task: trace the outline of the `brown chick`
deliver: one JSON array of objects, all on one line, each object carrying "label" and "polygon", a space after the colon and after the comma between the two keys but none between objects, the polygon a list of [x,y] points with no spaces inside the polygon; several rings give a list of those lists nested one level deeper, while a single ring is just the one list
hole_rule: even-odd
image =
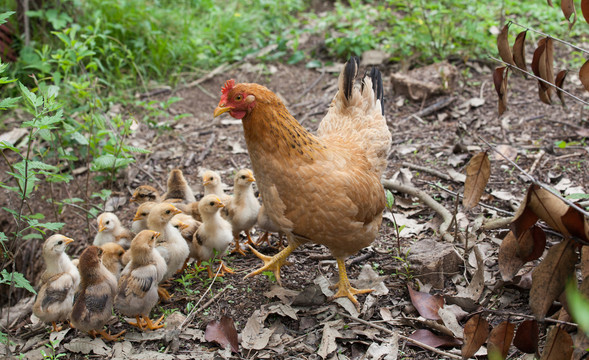
[{"label": "brown chick", "polygon": [[141,185],[136,188],[129,202],[135,202],[139,204],[142,204],[146,202],[157,202],[155,203],[161,202],[161,198],[158,190],[153,187],[149,185]]},{"label": "brown chick", "polygon": [[123,331],[115,335],[106,332],[103,327],[112,315],[113,300],[117,292],[117,281],[114,275],[106,269],[100,260],[101,249],[95,246],[90,246],[84,250],[80,256],[79,269],[81,277],[81,282],[76,293],[74,304],[70,318],[72,325],[79,330],[87,332],[94,337],[99,334],[106,340],[111,341],[116,340],[125,332]]},{"label": "brown chick", "polygon": [[[222,217],[219,211],[224,205],[217,195],[211,194],[202,198],[199,204],[200,212],[203,219],[203,222],[194,235],[191,256],[199,262],[212,260],[215,255],[216,250],[219,257],[222,258],[233,239],[233,234],[230,223]],[[221,261],[220,277],[226,272],[233,273],[233,270],[229,268]],[[209,264],[207,267],[209,277],[212,278],[213,274]]]},{"label": "brown chick", "polygon": [[237,84],[231,79],[224,86],[219,104],[214,113],[215,117],[227,112],[233,117],[242,120],[246,144],[266,212],[272,221],[287,235],[289,246],[271,258],[255,252],[264,262],[265,266],[247,275],[252,276],[271,269],[280,284],[280,269],[286,262],[287,256],[303,243],[310,242],[327,246],[337,261],[339,273],[335,297],[347,297],[357,305],[355,294],[366,293],[371,289],[356,290],[350,285],[345,266],[345,259],[372,243],[378,235],[385,203],[384,190],[380,180],[387,163],[387,157],[391,144],[391,134],[384,116],[382,76],[375,67],[362,78],[362,86],[354,86],[359,64],[358,58],[352,58],[346,64],[338,80],[338,90],[318,128],[316,135],[309,132],[291,115],[281,99],[266,87],[258,84]]},{"label": "brown chick", "polygon": [[197,201],[181,170],[179,169],[173,169],[170,173],[167,182],[167,192],[162,196],[163,202],[182,203],[191,203]]},{"label": "brown chick", "polygon": [[234,193],[227,205],[224,214],[229,222],[231,223],[235,245],[235,249],[231,253],[237,252],[245,256],[245,253],[239,244],[239,235],[243,230],[246,235],[248,244],[255,245],[252,240],[250,234],[250,230],[256,223],[260,205],[254,193],[252,185],[255,180],[254,176],[251,170],[247,169],[242,169],[236,173],[234,180]]},{"label": "brown chick", "polygon": [[170,222],[181,234],[186,241],[189,247],[190,251],[190,255],[186,260],[182,268],[177,273],[181,273],[187,268],[190,258],[195,258],[192,255],[193,251],[192,246],[192,242],[194,234],[202,223],[190,215],[183,213],[179,213],[172,218]]},{"label": "brown chick", "polygon": [[106,212],[99,215],[97,219],[98,227],[98,232],[95,236],[93,243],[94,246],[100,246],[109,242],[113,242],[117,243],[127,250],[133,237],[131,232],[123,226],[117,216],[114,213]]},{"label": "brown chick", "polygon": [[152,309],[158,301],[158,284],[162,279],[167,269],[165,261],[155,248],[156,239],[161,235],[159,233],[149,230],[142,230],[132,241],[130,250],[131,258],[130,262],[123,271],[118,284],[118,291],[115,301],[115,307],[122,315],[136,318],[136,323],[128,322],[142,330],[147,329],[155,330],[164,326],[159,324],[163,318],[163,316],[153,323],[149,316]]},{"label": "brown chick", "polygon": [[124,248],[118,244],[114,243],[107,243],[99,247],[102,249],[102,253],[101,260],[103,265],[115,276],[117,280],[120,278],[121,271],[126,263],[123,259],[125,252]]},{"label": "brown chick", "polygon": [[[187,243],[177,229],[173,227],[170,221],[172,217],[181,212],[176,207],[168,203],[160,203],[153,207],[148,217],[147,222],[148,229],[158,232],[161,234],[157,241],[156,248],[160,253],[166,262],[167,266],[167,270],[163,278],[164,281],[171,278],[181,268],[189,255],[189,248]],[[169,295],[166,290],[160,287],[160,295],[165,300],[169,300]]]},{"label": "brown chick", "polygon": [[43,256],[46,268],[41,277],[41,286],[33,306],[33,314],[43,321],[52,323],[53,331],[59,331],[62,329],[55,324],[59,321],[64,321],[68,319],[73,306],[73,301],[75,292],[80,282],[80,275],[77,268],[72,262],[69,257],[65,252],[66,246],[74,241],[62,235],[57,234],[47,238],[43,245]]}]

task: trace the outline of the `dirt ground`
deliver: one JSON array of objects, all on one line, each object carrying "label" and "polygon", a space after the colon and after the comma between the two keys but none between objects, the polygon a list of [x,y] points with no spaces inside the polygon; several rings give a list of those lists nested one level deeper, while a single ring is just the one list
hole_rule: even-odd
[{"label": "dirt ground", "polygon": [[[368,349],[374,343],[383,346],[391,341],[392,335],[367,324],[359,323],[342,316],[348,310],[317,293],[316,278],[323,276],[334,281],[337,276],[336,266],[327,249],[318,245],[307,245],[296,250],[289,259],[293,264],[284,268],[282,274],[283,289],[277,288],[275,281],[264,275],[243,279],[244,275],[262,264],[250,251],[246,256],[227,256],[227,262],[236,272],[211,284],[203,272],[193,275],[178,276],[171,289],[173,301],[154,307],[153,317],[175,313],[186,316],[193,307],[200,309],[186,327],[173,329],[168,318],[168,328],[143,336],[116,318],[108,328],[114,333],[127,329],[127,341],[116,345],[108,344],[88,355],[71,344],[77,339],[90,339],[73,330],[59,336],[55,346],[56,353],[66,353],[65,358],[139,357],[138,351],[152,351],[150,358],[210,358],[214,357],[288,359],[319,359],[321,348],[336,344],[326,357],[330,359],[378,359]],[[553,186],[568,181],[567,188],[581,187],[586,192],[589,182],[586,116],[580,104],[568,99],[566,110],[556,103],[549,107],[537,100],[537,82],[512,75],[510,82],[508,110],[501,118],[497,113],[497,100],[488,63],[471,62],[458,64],[457,86],[451,94],[431,96],[423,101],[411,101],[392,91],[391,75],[399,70],[395,65],[382,65],[385,90],[385,112],[394,141],[384,178],[390,179],[401,169],[410,170],[412,185],[426,192],[450,211],[454,211],[454,197],[442,188],[461,193],[464,183],[442,178],[428,171],[410,168],[409,163],[447,174],[461,172],[472,155],[488,149],[482,139],[497,147],[537,179]],[[162,131],[141,122],[141,113],[115,105],[111,112],[138,117],[140,128],[129,140],[129,144],[153,150],[151,154],[137,156],[137,161],[118,177],[113,186],[113,195],[128,199],[135,186],[147,183],[163,190],[169,169],[181,168],[198,197],[203,193],[199,174],[204,168],[219,171],[230,194],[235,170],[250,166],[241,124],[228,116],[213,119],[212,113],[218,102],[221,87],[227,79],[264,84],[282,97],[293,114],[311,131],[315,131],[336,91],[337,73],[280,64],[262,65],[244,63],[200,83],[150,98],[161,102],[174,95],[181,98],[166,111],[172,116],[188,114],[176,122],[162,117],[172,127],[172,131]],[[396,233],[388,216],[375,243],[354,256],[362,259],[348,266],[349,277],[356,280],[365,264],[380,277],[389,293],[370,297],[358,296],[365,309],[358,317],[374,325],[382,326],[408,336],[423,325],[406,319],[418,317],[408,296],[407,277],[420,279],[420,274],[405,257],[412,245],[428,239],[440,240],[435,231],[440,222],[432,209],[407,195],[395,192],[394,215],[411,220],[401,234],[402,255],[398,258]],[[503,159],[490,151],[492,173],[482,202],[491,207],[477,207],[462,216],[470,223],[482,213],[487,219],[505,217],[514,211],[513,204],[521,200],[529,184],[524,175]],[[479,233],[478,240],[485,250],[486,298],[510,296],[510,301],[492,302],[500,310],[528,314],[527,290],[513,286],[508,288],[498,286],[497,249],[508,227]],[[230,355],[216,344],[204,341],[204,331],[208,323],[225,315],[233,319],[242,344],[250,334],[244,330],[253,314],[268,316],[260,324],[273,332],[268,341],[257,349],[240,347],[240,354]],[[16,298],[22,306],[11,310],[9,328],[14,344],[10,349],[29,358],[39,357],[40,349],[50,354],[48,327],[30,321],[30,304],[19,298],[27,294],[18,291]],[[88,223],[83,212],[67,206],[57,219],[67,224],[61,232],[77,240],[69,253],[75,257],[91,242],[96,230],[95,221]],[[16,258],[27,278],[36,284],[42,268],[39,241],[28,241]],[[431,293],[453,295],[473,272],[468,263],[455,274],[447,274],[444,286],[431,289]],[[448,357],[399,341],[399,358],[428,359]],[[56,198],[78,196],[85,180],[83,173],[70,187],[54,189]],[[137,207],[133,203],[123,202],[114,211],[128,227]],[[455,97],[449,106],[426,116],[412,115],[448,96]],[[50,206],[38,191],[30,204],[53,220],[54,216]],[[579,83],[572,75],[567,89],[587,100]],[[335,342],[329,342],[325,324],[339,332]],[[11,218],[2,218],[2,229],[12,229]],[[273,254],[277,250],[263,245],[259,250],[265,254]],[[511,347],[511,358],[521,358],[523,354]],[[490,323],[504,321],[504,316],[490,316]],[[1,206],[10,206],[15,200],[5,197]],[[454,243],[458,253],[464,254],[464,244]],[[299,291],[307,291],[294,302],[290,303]],[[90,188],[97,191],[100,186],[91,180]],[[554,145],[561,140],[568,144],[563,148]],[[459,354],[459,349],[446,349],[448,353]]]}]

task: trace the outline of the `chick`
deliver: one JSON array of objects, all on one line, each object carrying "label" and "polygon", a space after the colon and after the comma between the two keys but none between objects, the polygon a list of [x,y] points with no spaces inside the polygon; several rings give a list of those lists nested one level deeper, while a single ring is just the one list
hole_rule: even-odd
[{"label": "chick", "polygon": [[127,263],[122,259],[125,253],[125,249],[117,243],[111,243],[107,243],[101,246],[102,254],[101,260],[103,265],[118,279],[120,278],[122,268]]},{"label": "chick", "polygon": [[201,217],[198,209],[199,201],[195,201],[187,204],[178,203],[174,203],[175,206],[185,214],[192,216],[196,221],[202,222],[202,218]]},{"label": "chick", "polygon": [[185,261],[183,267],[177,272],[179,273],[183,272],[186,268],[190,259],[196,257],[192,255],[193,253],[193,249],[192,242],[194,234],[200,226],[201,222],[194,219],[194,217],[184,213],[179,213],[172,218],[170,222],[181,234],[186,241],[188,245],[190,250],[190,254]]},{"label": "chick", "polygon": [[[172,277],[183,265],[186,259],[189,255],[189,248],[187,243],[177,229],[173,227],[170,221],[172,217],[181,212],[176,207],[168,203],[160,203],[153,207],[148,217],[147,222],[148,229],[158,232],[161,234],[155,247],[160,253],[166,262],[167,266],[167,270],[163,278],[164,281]],[[160,295],[165,300],[169,299],[169,294],[162,288],[160,288]]]},{"label": "chick", "polygon": [[41,286],[33,306],[33,313],[40,319],[45,322],[51,322],[53,327],[53,331],[59,331],[62,329],[56,325],[56,321],[63,321],[67,320],[72,309],[73,305],[74,294],[80,282],[80,275],[77,268],[72,262],[65,252],[65,247],[74,240],[59,234],[50,237],[44,242],[42,252],[46,268],[41,277]]},{"label": "chick", "polygon": [[[199,203],[199,208],[203,222],[194,235],[191,255],[200,262],[209,260],[213,258],[216,250],[221,258],[224,255],[233,238],[231,224],[220,215],[219,209],[225,207],[217,195],[211,194],[202,198]],[[233,273],[233,270],[229,268],[221,261],[221,276],[226,272]],[[207,268],[209,277],[213,277],[210,265]]]},{"label": "chick", "polygon": [[107,211],[98,216],[97,220],[99,228],[93,242],[93,246],[100,246],[109,242],[113,242],[117,243],[127,250],[133,237],[130,231],[122,226],[120,221],[116,215]]},{"label": "chick", "polygon": [[147,230],[147,218],[151,210],[157,203],[149,201],[148,202],[144,202],[138,207],[132,222],[131,228],[134,233],[137,234],[143,230]]},{"label": "chick", "polygon": [[79,330],[87,332],[94,337],[99,334],[106,340],[117,340],[124,332],[124,330],[118,334],[112,335],[104,331],[103,327],[112,315],[113,300],[117,292],[117,281],[115,277],[100,261],[101,249],[95,246],[90,246],[84,250],[80,256],[79,269],[81,277],[81,281],[75,296],[74,306],[71,313],[70,320],[73,326]]},{"label": "chick", "polygon": [[129,202],[135,202],[139,204],[142,204],[146,202],[160,202],[161,198],[158,190],[153,187],[149,185],[141,185],[136,188]]},{"label": "chick", "polygon": [[256,246],[260,246],[265,242],[271,247],[273,247],[270,242],[269,237],[269,232],[279,233],[279,238],[278,249],[281,249],[283,246],[283,234],[278,226],[271,220],[266,212],[263,203],[259,210],[257,218],[257,227],[265,232],[256,242]]},{"label": "chick", "polygon": [[245,232],[247,239],[247,243],[251,245],[255,245],[252,240],[249,232],[256,223],[258,215],[260,209],[260,205],[254,193],[252,185],[255,179],[251,170],[247,169],[242,169],[235,174],[234,185],[234,193],[226,208],[225,215],[228,221],[231,223],[235,245],[235,249],[231,253],[237,252],[245,255],[245,253],[241,248],[239,241],[239,235],[241,231]]},{"label": "chick", "polygon": [[178,202],[183,203],[191,203],[197,201],[191,189],[183,175],[182,171],[179,169],[173,169],[170,173],[167,182],[167,191],[162,197],[164,202],[170,202],[174,203]]},{"label": "chick", "polygon": [[202,178],[203,181],[204,195],[214,194],[218,196],[222,201],[229,196],[224,193],[223,187],[223,184],[222,184],[220,175],[216,172],[212,170],[208,170],[203,173]]},{"label": "chick", "polygon": [[153,323],[149,317],[151,310],[158,300],[158,284],[162,279],[167,269],[166,262],[155,248],[156,239],[160,236],[160,233],[149,230],[142,230],[133,240],[129,252],[131,256],[130,262],[125,268],[118,283],[118,291],[115,301],[115,308],[123,315],[137,318],[135,323],[129,322],[129,324],[138,327],[142,330],[146,328],[153,330],[164,326],[159,324],[163,318],[163,316]]}]

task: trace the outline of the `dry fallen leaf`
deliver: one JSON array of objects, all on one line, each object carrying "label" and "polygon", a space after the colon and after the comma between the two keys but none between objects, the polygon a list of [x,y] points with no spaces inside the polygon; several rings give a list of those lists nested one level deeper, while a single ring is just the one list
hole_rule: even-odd
[{"label": "dry fallen leaf", "polygon": [[528,206],[538,217],[546,222],[549,226],[558,231],[566,237],[570,236],[568,230],[562,221],[562,218],[566,213],[569,207],[565,202],[547,190],[537,185],[534,184],[530,186]]},{"label": "dry fallen leaf", "polygon": [[[577,19],[576,11],[573,0],[561,0],[561,9],[565,17],[565,18],[569,23],[569,31],[575,23]],[[570,17],[574,14],[573,20],[571,22]]]},{"label": "dry fallen leaf", "polygon": [[336,338],[342,336],[337,329],[343,325],[340,319],[336,321],[328,322],[324,324],[323,330],[323,334],[321,342],[320,347],[317,353],[321,358],[325,359],[331,353],[336,350],[337,346],[336,342]]},{"label": "dry fallen leaf", "polygon": [[531,354],[536,352],[538,348],[539,330],[538,322],[535,320],[525,320],[519,325],[513,341],[514,346],[515,346],[522,352]]},{"label": "dry fallen leaf", "polygon": [[[582,66],[579,71],[579,78],[584,87],[588,92],[589,90],[589,60],[582,65]],[[585,10],[584,13],[585,15]]]},{"label": "dry fallen leaf", "polygon": [[[534,52],[531,66],[534,75],[548,82],[548,71],[546,67],[548,63],[547,58],[547,42],[546,38],[542,38],[538,43],[538,46]],[[539,80],[538,81],[539,96],[541,101],[547,104],[551,104],[551,91],[550,86]]]},{"label": "dry fallen leaf", "polygon": [[465,359],[472,357],[485,342],[489,333],[489,324],[479,313],[469,319],[466,323],[464,327],[464,343],[462,347],[461,356]]},{"label": "dry fallen leaf", "polygon": [[506,358],[514,335],[515,324],[511,323],[508,321],[504,321],[491,330],[487,344],[489,353],[496,351],[501,354],[503,360]]},{"label": "dry fallen leaf", "polygon": [[537,266],[532,275],[532,285],[529,299],[531,311],[537,319],[543,319],[555,299],[564,291],[566,280],[573,274],[578,257],[575,248],[575,243],[571,240],[564,240],[564,241],[550,248],[543,261]]},{"label": "dry fallen leaf", "polygon": [[511,281],[518,271],[525,263],[522,259],[517,256],[518,244],[517,240],[511,230],[505,237],[502,242],[499,249],[498,258],[498,265],[500,273],[504,282]]},{"label": "dry fallen leaf", "polygon": [[561,101],[563,107],[567,107],[566,106],[564,98],[564,94],[562,90],[560,89],[563,89],[564,80],[565,80],[568,73],[568,70],[561,70],[557,75],[555,81],[555,85],[557,86],[556,93],[559,98]]},{"label": "dry fallen leaf", "polygon": [[453,311],[443,308],[438,309],[438,314],[446,328],[449,329],[456,338],[463,338],[463,328],[459,324],[456,315]]},{"label": "dry fallen leaf", "polygon": [[434,320],[440,320],[440,316],[438,314],[439,309],[444,306],[444,298],[438,295],[432,295],[412,289],[410,285],[407,285],[412,303],[421,316],[427,319]]},{"label": "dry fallen leaf", "polygon": [[239,353],[239,348],[237,332],[235,326],[234,321],[230,316],[223,315],[220,320],[213,320],[208,323],[205,332],[205,339],[209,342],[215,342],[226,349],[230,347],[234,353]]},{"label": "dry fallen leaf", "polygon": [[580,266],[582,277],[585,278],[589,277],[589,246],[583,246],[581,250],[581,259]]},{"label": "dry fallen leaf", "polygon": [[546,343],[543,350],[541,355],[540,360],[557,360],[570,359],[573,353],[573,342],[571,336],[563,329],[558,326],[554,326],[550,331],[547,336]]},{"label": "dry fallen leaf", "polygon": [[107,346],[101,338],[91,339],[87,337],[78,337],[80,338],[75,338],[70,342],[64,345],[65,348],[70,351],[76,353],[89,354],[92,352],[96,355],[106,356],[111,354],[112,349]]},{"label": "dry fallen leaf", "polygon": [[489,179],[491,170],[490,161],[487,152],[485,151],[479,153],[472,157],[466,168],[466,178],[464,190],[463,205],[466,210],[470,209],[477,205],[484,191]]},{"label": "dry fallen leaf", "polygon": [[[439,347],[457,347],[462,345],[461,341],[453,337],[445,335],[437,335],[429,330],[425,329],[419,329],[409,336],[409,338],[413,339],[425,344],[436,348]],[[414,344],[409,343],[410,346]]]},{"label": "dry fallen leaf", "polygon": [[539,258],[543,254],[546,244],[546,235],[543,229],[536,225],[534,225],[517,238],[517,246],[516,255],[525,262],[533,261]]},{"label": "dry fallen leaf", "polygon": [[568,232],[572,235],[576,237],[586,244],[589,244],[589,220],[581,213],[573,207],[569,206],[565,214],[561,217],[561,221]]},{"label": "dry fallen leaf", "polygon": [[499,67],[494,70],[493,76],[493,80],[494,84],[498,97],[498,113],[500,116],[506,111],[507,107],[507,91],[508,69],[505,67]]},{"label": "dry fallen leaf", "polygon": [[525,58],[525,41],[527,30],[525,30],[518,34],[514,43],[512,53],[514,61],[517,67],[527,72],[527,68]]},{"label": "dry fallen leaf", "polygon": [[498,51],[500,56],[503,61],[512,65],[515,65],[509,44],[508,39],[508,35],[510,22],[504,26],[500,32],[497,37],[497,45]]}]

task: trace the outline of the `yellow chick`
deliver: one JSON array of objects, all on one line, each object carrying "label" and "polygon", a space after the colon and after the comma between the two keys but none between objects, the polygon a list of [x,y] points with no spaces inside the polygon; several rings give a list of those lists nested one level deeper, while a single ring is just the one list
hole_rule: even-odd
[{"label": "yellow chick", "polygon": [[[183,265],[189,254],[189,250],[188,245],[178,230],[171,225],[170,221],[173,216],[181,212],[174,205],[167,203],[161,203],[154,206],[148,216],[147,223],[148,229],[158,232],[161,234],[157,241],[156,248],[160,253],[166,262],[167,266],[167,270],[163,278],[164,281],[172,277]],[[169,299],[169,294],[162,288],[160,288],[161,297],[166,300]]]},{"label": "yellow chick", "polygon": [[113,242],[117,243],[127,250],[133,237],[130,231],[122,226],[120,221],[114,213],[106,212],[99,215],[97,219],[98,227],[98,232],[95,237],[93,243],[94,246],[100,246],[109,242]]},{"label": "yellow chick", "polygon": [[204,190],[204,195],[214,194],[218,196],[222,201],[229,196],[224,193],[223,186],[220,175],[216,172],[212,170],[208,170],[203,173],[202,178],[202,183]]},{"label": "yellow chick", "polygon": [[43,321],[52,323],[53,331],[60,331],[62,328],[57,326],[55,322],[67,320],[72,309],[74,296],[76,290],[80,282],[80,275],[77,268],[72,262],[65,252],[66,246],[74,240],[59,234],[50,237],[44,242],[42,252],[46,268],[41,277],[41,286],[33,306],[33,314]]},{"label": "yellow chick", "polygon": [[131,230],[132,228],[133,233],[137,234],[143,230],[147,230],[147,218],[151,210],[157,203],[149,201],[147,202],[143,202],[137,209],[134,217],[132,221]]},{"label": "yellow chick", "polygon": [[183,213],[179,213],[172,218],[170,222],[181,234],[186,241],[189,247],[190,251],[190,255],[186,260],[182,268],[177,273],[181,273],[187,268],[190,258],[195,258],[193,255],[193,250],[192,241],[195,233],[202,223],[190,215]]},{"label": "yellow chick", "polygon": [[161,198],[158,190],[153,187],[149,185],[141,185],[136,188],[129,202],[135,202],[139,204],[142,204],[146,202],[160,202]]},{"label": "yellow chick", "polygon": [[159,325],[164,316],[153,323],[149,317],[151,310],[158,301],[158,284],[162,279],[167,269],[166,262],[155,248],[156,239],[160,236],[160,233],[149,230],[143,230],[133,239],[130,249],[131,258],[130,262],[123,271],[118,284],[118,291],[115,301],[115,308],[123,315],[136,318],[136,323],[129,322],[129,324],[137,327],[143,330],[147,328],[153,330],[163,327],[164,325]]},{"label": "yellow chick", "polygon": [[261,207],[254,193],[252,185],[255,179],[251,170],[247,169],[242,169],[235,174],[234,183],[234,193],[224,212],[225,216],[232,226],[235,248],[232,253],[238,252],[245,255],[245,253],[241,248],[239,241],[239,235],[243,230],[246,235],[248,244],[255,245],[252,240],[250,234],[250,230],[256,223],[259,211]]},{"label": "yellow chick", "polygon": [[167,182],[167,192],[163,196],[163,202],[182,203],[191,203],[196,201],[195,197],[192,190],[185,179],[181,170],[179,169],[173,169],[170,173]]},{"label": "yellow chick", "polygon": [[[219,210],[225,206],[220,200],[217,195],[211,194],[202,198],[199,203],[199,208],[203,221],[201,225],[194,235],[191,256],[198,260],[200,265],[200,261],[208,261],[214,257],[214,251],[216,250],[220,258],[224,256],[227,249],[232,242],[233,236],[231,224],[221,216]],[[234,272],[221,261],[221,276],[226,272],[232,273]],[[209,275],[212,279],[213,275],[210,265],[207,268]]]},{"label": "yellow chick", "polygon": [[103,327],[112,315],[113,300],[117,292],[117,281],[115,277],[100,261],[101,249],[95,246],[90,246],[84,250],[80,256],[79,269],[81,277],[81,281],[75,296],[74,306],[71,313],[70,320],[72,324],[76,329],[87,332],[94,337],[99,334],[104,339],[110,341],[116,340],[125,332],[123,331],[115,335],[105,332]]},{"label": "yellow chick", "polygon": [[102,250],[102,255],[101,259],[102,263],[118,280],[120,277],[121,271],[125,264],[123,257],[125,253],[125,249],[121,246],[119,244],[110,242],[100,246]]}]

